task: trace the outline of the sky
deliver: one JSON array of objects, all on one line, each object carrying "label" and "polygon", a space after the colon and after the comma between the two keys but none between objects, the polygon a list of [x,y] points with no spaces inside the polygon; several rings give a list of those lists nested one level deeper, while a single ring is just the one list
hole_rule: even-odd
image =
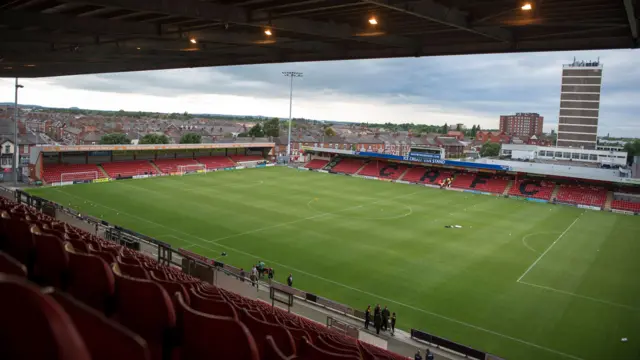
[{"label": "sky", "polygon": [[[282,71],[297,71],[305,73],[303,77],[294,79],[293,116],[321,120],[381,123],[389,122],[396,123],[449,124],[462,123],[470,127],[475,124],[485,128],[498,128],[499,116],[519,112],[539,112],[545,119],[545,132],[556,128],[558,119],[562,64],[571,63],[574,57],[580,60],[600,60],[604,66],[599,131],[600,135],[640,137],[640,50],[609,50],[601,51],[454,56],[414,58],[295,63],[152,71],[57,77],[19,80],[26,87],[20,90],[20,103],[64,108],[77,107],[90,109],[165,112],[179,112],[244,115],[260,115],[287,118],[289,114],[289,79],[282,76]],[[0,102],[14,102],[13,79],[0,79]]]}]

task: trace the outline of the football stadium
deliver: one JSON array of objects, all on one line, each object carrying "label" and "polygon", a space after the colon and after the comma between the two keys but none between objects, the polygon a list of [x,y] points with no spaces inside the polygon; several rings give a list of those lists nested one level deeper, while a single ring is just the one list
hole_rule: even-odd
[{"label": "football stadium", "polygon": [[[291,343],[275,336],[268,342],[256,341],[260,358],[287,358],[295,349],[301,358],[405,358],[415,352],[416,343],[432,345],[439,358],[524,359],[635,359],[640,349],[633,341],[638,335],[640,287],[634,276],[640,269],[638,261],[638,187],[629,182],[609,182],[567,177],[556,164],[552,174],[521,173],[515,161],[498,164],[442,160],[443,148],[414,147],[405,155],[316,147],[299,147],[299,163],[284,165],[273,154],[273,143],[99,146],[43,146],[32,151],[30,171],[44,185],[15,193],[20,205],[5,200],[4,235],[14,233],[7,220],[41,228],[32,235],[36,260],[24,244],[6,242],[2,251],[26,265],[38,281],[55,285],[111,316],[108,291],[84,284],[100,278],[98,270],[88,278],[74,273],[74,258],[83,253],[102,264],[113,264],[117,291],[124,281],[156,281],[170,293],[185,291],[194,309],[215,315],[226,315],[230,309],[213,309],[193,302],[198,295],[228,302],[252,333],[254,320],[290,325]],[[397,338],[386,331],[385,350],[374,348],[361,336],[377,331],[364,329],[365,309],[378,303],[397,315]],[[272,308],[272,305],[304,314],[304,307],[322,307],[327,323],[320,325]],[[146,300],[153,317],[128,326],[139,331],[159,321],[163,312]],[[168,346],[166,338],[144,335],[152,355]],[[52,220],[56,213],[86,225],[83,230]],[[252,267],[262,262],[274,277],[252,276]],[[224,288],[231,281],[231,289],[253,298],[238,299]],[[266,356],[267,346],[283,353],[283,357]],[[395,344],[404,332],[411,346]],[[613,170],[584,168],[599,176]],[[57,250],[43,238],[68,240],[56,242]],[[295,329],[308,331],[312,344]],[[196,291],[188,289],[197,281],[203,281]],[[57,255],[50,258],[40,256],[42,251]],[[238,353],[231,358],[252,358]],[[347,333],[361,341],[348,340]]]},{"label": "football stadium", "polygon": [[[0,3],[0,79],[11,78],[11,103],[0,103],[0,360],[465,360],[640,360],[640,141],[632,139],[630,121],[637,75],[629,64],[640,46],[637,0],[239,0],[13,0]],[[310,102],[314,118],[344,120],[340,134],[325,120],[293,119],[293,83],[304,74],[296,65],[346,61],[362,61],[346,72],[361,72],[360,82],[318,69],[308,93],[331,102]],[[496,103],[539,108],[550,96],[532,96],[538,80],[554,71],[562,74],[556,132],[543,133],[543,116],[534,111],[500,116],[500,131],[485,129],[487,109]],[[424,65],[364,66],[367,60],[536,52],[528,60],[516,59],[518,72],[530,72],[529,82],[509,76],[488,79],[507,68],[506,62],[491,62],[491,70],[469,57],[441,68]],[[616,50],[628,54],[611,62],[619,79],[627,78],[600,113],[603,66],[599,58],[562,63],[546,57],[551,51]],[[142,71],[205,68],[194,77],[142,75]],[[273,81],[286,75],[289,117],[285,124],[277,100],[286,92]],[[19,106],[18,93],[40,86],[27,97],[44,105]],[[291,68],[267,74],[266,65],[292,63]],[[613,128],[627,143],[601,136]],[[480,83],[488,87],[456,87],[451,82]],[[517,84],[527,98],[508,97]],[[118,81],[110,73],[139,72]],[[237,67],[214,74],[205,71],[222,66]],[[409,81],[424,89],[403,92]],[[233,115],[214,115],[236,104]],[[600,117],[617,119],[598,129]],[[461,94],[478,110],[462,107]],[[359,91],[339,92],[346,82]],[[237,65],[253,70],[238,77]]]}]

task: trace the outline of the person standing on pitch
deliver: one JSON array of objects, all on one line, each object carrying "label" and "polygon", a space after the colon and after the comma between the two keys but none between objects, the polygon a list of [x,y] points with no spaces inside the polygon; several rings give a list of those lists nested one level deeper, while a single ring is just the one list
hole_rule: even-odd
[{"label": "person standing on pitch", "polygon": [[293,278],[291,273],[290,273],[287,279],[287,283],[289,287],[292,287],[293,282]]},{"label": "person standing on pitch", "polygon": [[382,317],[382,329],[385,331],[389,330],[388,329],[388,324],[390,313],[386,305],[385,306],[381,313]]},{"label": "person standing on pitch", "polygon": [[365,313],[365,329],[369,329],[368,328],[371,318],[371,307],[372,306],[368,305],[366,310]]},{"label": "person standing on pitch", "polygon": [[391,334],[394,335],[395,333],[396,315],[395,311],[394,313],[393,311],[391,318]]},{"label": "person standing on pitch", "polygon": [[377,304],[374,310],[374,325],[376,329],[376,334],[379,334],[380,332],[381,324],[382,320],[380,307],[379,304]]}]

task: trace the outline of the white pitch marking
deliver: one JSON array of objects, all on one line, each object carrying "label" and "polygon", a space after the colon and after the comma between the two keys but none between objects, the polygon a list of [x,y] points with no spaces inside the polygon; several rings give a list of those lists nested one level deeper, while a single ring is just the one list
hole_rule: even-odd
[{"label": "white pitch marking", "polygon": [[530,237],[531,236],[545,234],[555,234],[559,232],[537,232],[535,233],[529,233],[522,237],[522,244],[530,250],[536,253],[541,253],[537,250],[536,250],[527,244],[526,239]]},{"label": "white pitch marking", "polygon": [[[362,290],[313,274],[261,257],[217,243],[212,243],[216,246],[225,248],[251,257],[264,259],[267,262],[272,263],[305,275],[355,291],[387,301],[417,311],[451,322],[507,339],[535,348],[559,355],[570,359],[579,360],[584,360],[584,359],[539,345],[517,338],[502,334],[492,330],[487,329],[426,310],[422,309],[391,299]],[[128,215],[141,220],[173,231],[177,233],[181,233],[192,238],[207,242],[208,240],[166,226],[137,216],[128,214]],[[78,198],[82,200],[86,199],[63,191],[56,188],[55,190],[62,192],[70,196]],[[88,201],[113,211],[117,211],[107,206],[88,200]],[[208,250],[214,250],[210,248],[200,245],[194,243],[193,245]]]},{"label": "white pitch marking", "polygon": [[578,221],[579,217],[577,217],[553,243],[536,259],[522,275],[518,278],[516,282],[520,282],[529,271],[543,258],[564,235],[572,228],[574,224]]},{"label": "white pitch marking", "polygon": [[588,296],[578,294],[567,291],[557,289],[545,286],[535,284],[522,281],[518,283],[550,291],[555,292],[576,297],[604,304],[616,307],[618,307],[634,311],[640,311],[640,309],[630,306],[612,302],[605,300]]}]

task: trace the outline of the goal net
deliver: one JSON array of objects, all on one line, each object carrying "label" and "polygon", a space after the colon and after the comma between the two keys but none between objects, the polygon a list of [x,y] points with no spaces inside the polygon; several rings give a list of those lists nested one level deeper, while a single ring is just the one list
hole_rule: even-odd
[{"label": "goal net", "polygon": [[96,171],[88,171],[86,172],[74,172],[62,173],[60,176],[60,182],[68,182],[84,180],[93,180],[98,179],[98,172]]},{"label": "goal net", "polygon": [[191,173],[202,173],[206,172],[206,166],[203,164],[192,164],[188,165],[179,165],[177,169],[179,174],[183,175]]}]

